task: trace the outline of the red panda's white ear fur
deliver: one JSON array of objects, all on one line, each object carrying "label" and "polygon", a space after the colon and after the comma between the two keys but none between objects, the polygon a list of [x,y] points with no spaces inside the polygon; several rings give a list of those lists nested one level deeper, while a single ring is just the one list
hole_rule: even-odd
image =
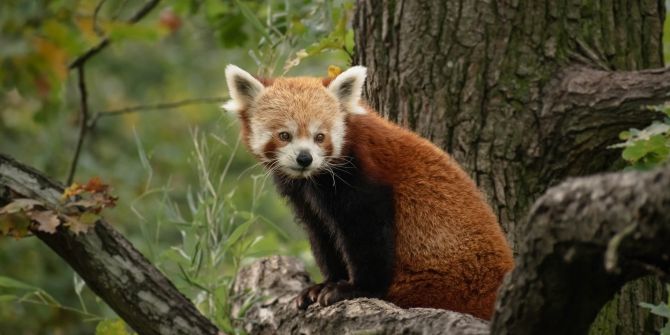
[{"label": "red panda's white ear fur", "polygon": [[232,112],[237,112],[246,108],[265,90],[264,85],[250,74],[235,65],[229,64],[226,68],[225,72],[228,89],[231,99],[222,106],[226,110]]},{"label": "red panda's white ear fur", "polygon": [[359,103],[366,77],[367,69],[362,66],[354,66],[338,75],[328,86],[328,90],[337,98],[346,110],[346,112],[354,114],[365,114],[366,110]]}]

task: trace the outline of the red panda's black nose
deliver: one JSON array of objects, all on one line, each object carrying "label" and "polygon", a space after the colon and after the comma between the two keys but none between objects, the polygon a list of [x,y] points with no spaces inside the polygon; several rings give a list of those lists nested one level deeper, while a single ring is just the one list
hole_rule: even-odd
[{"label": "red panda's black nose", "polygon": [[311,155],[308,151],[304,150],[300,151],[298,156],[297,156],[296,160],[299,165],[303,167],[307,167],[311,164],[313,160]]}]

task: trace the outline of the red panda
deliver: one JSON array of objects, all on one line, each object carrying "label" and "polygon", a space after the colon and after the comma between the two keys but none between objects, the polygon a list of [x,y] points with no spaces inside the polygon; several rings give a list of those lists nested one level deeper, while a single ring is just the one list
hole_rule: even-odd
[{"label": "red panda", "polygon": [[384,119],[360,100],[367,69],[360,66],[351,67],[331,81],[308,77],[278,78],[262,82],[236,66],[228,65],[226,74],[231,100],[223,108],[236,112],[241,121],[243,139],[249,149],[273,174],[278,191],[288,199],[298,220],[306,230],[316,262],[324,276],[324,282],[305,289],[294,301],[301,310],[314,303],[326,306],[342,300],[363,297],[381,298],[403,307],[433,307],[468,313],[487,320],[492,316],[497,290],[504,276],[513,266],[512,252],[493,213],[475,184],[451,157],[427,140]]}]

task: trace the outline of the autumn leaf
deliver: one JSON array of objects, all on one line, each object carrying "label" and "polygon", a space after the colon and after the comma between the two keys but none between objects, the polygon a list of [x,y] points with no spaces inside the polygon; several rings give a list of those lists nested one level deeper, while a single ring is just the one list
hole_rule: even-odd
[{"label": "autumn leaf", "polygon": [[0,209],[0,215],[5,214],[9,214],[16,213],[22,211],[27,211],[32,209],[36,206],[43,206],[42,202],[36,200],[23,198],[19,198],[12,201],[12,202]]},{"label": "autumn leaf", "polygon": [[62,198],[64,200],[81,193],[84,191],[83,187],[79,184],[75,182],[65,189],[63,193]]},{"label": "autumn leaf", "polygon": [[36,222],[36,229],[40,231],[52,234],[56,232],[57,227],[60,225],[60,221],[57,216],[54,212],[50,210],[44,211],[36,211],[29,214],[29,217]]},{"label": "autumn leaf", "polygon": [[24,237],[29,235],[29,228],[31,223],[28,217],[25,212],[21,211],[7,214],[0,216],[0,232],[3,235],[12,236],[17,239]]},{"label": "autumn leaf", "polygon": [[109,185],[103,183],[100,178],[96,176],[96,177],[91,178],[83,187],[85,191],[93,193],[103,193],[107,191],[109,187]]},{"label": "autumn leaf", "polygon": [[329,67],[328,65],[328,78],[333,79],[342,73],[342,69],[339,67],[334,65],[330,65]]},{"label": "autumn leaf", "polygon": [[100,219],[100,215],[90,212],[84,212],[81,216],[77,217],[67,217],[67,225],[72,232],[77,235],[80,233],[85,233],[94,226],[96,222]]}]

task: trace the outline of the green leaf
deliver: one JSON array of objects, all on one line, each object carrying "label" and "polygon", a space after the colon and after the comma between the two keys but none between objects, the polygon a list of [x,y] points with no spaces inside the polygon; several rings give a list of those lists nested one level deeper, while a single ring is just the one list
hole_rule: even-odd
[{"label": "green leaf", "polygon": [[123,40],[137,40],[154,41],[158,40],[162,36],[158,28],[149,26],[137,24],[133,25],[127,24],[116,24],[109,30],[109,35],[110,39],[114,41]]},{"label": "green leaf", "polygon": [[619,135],[619,139],[623,140],[627,140],[631,138],[631,132],[629,131],[622,131]]},{"label": "green leaf", "polygon": [[268,42],[271,42],[271,38],[267,32],[267,28],[249,8],[248,6],[241,1],[235,0],[236,5],[238,6],[243,15],[247,20],[249,22],[253,25],[255,29],[259,31]]},{"label": "green leaf", "polygon": [[667,305],[662,303],[657,305],[653,305],[648,303],[641,302],[639,305],[644,308],[650,309],[651,313],[662,317],[670,319],[670,307]]},{"label": "green leaf", "polygon": [[630,146],[624,149],[622,153],[622,157],[626,160],[630,162],[635,162],[645,156],[648,152],[647,148],[644,142],[637,142]]},{"label": "green leaf", "polygon": [[14,279],[12,278],[7,277],[3,276],[0,276],[0,287],[19,289],[28,290],[39,290],[35,287],[30,285]]},{"label": "green leaf", "polygon": [[95,334],[98,335],[131,335],[126,328],[125,324],[122,320],[118,319],[107,319],[98,323]]},{"label": "green leaf", "polygon": [[225,248],[228,248],[238,241],[241,236],[247,232],[250,226],[254,221],[255,220],[249,220],[244,223],[236,227],[225,242]]}]

